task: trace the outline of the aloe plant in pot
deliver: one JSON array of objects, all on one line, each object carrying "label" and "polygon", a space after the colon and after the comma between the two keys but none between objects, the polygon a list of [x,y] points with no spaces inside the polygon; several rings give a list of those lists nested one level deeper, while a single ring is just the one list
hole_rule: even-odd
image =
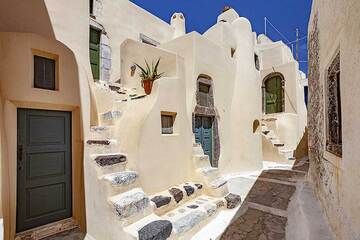
[{"label": "aloe plant in pot", "polygon": [[139,77],[140,75],[142,86],[144,89],[146,94],[149,95],[151,92],[153,84],[154,81],[160,78],[165,74],[163,73],[158,73],[158,69],[160,61],[160,58],[159,58],[156,63],[152,62],[151,67],[150,66],[145,58],[145,67],[140,66],[140,65],[135,63],[135,64],[140,70]]}]

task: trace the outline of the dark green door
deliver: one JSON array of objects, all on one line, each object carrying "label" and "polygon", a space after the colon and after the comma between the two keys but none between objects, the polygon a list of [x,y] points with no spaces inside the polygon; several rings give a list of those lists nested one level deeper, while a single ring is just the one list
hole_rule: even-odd
[{"label": "dark green door", "polygon": [[17,208],[16,231],[19,232],[63,219],[68,218],[72,216],[72,180],[71,139],[71,112],[22,109],[18,109],[17,166]]},{"label": "dark green door", "polygon": [[94,80],[99,80],[100,74],[100,39],[101,33],[100,31],[96,29],[90,28],[90,40],[89,44],[90,50],[90,60],[91,68]]},{"label": "dark green door", "polygon": [[282,112],[283,110],[283,97],[282,80],[280,76],[274,76],[276,77],[269,78],[265,83],[266,113],[268,114]]},{"label": "dark green door", "polygon": [[195,139],[196,143],[197,143],[201,144],[203,149],[204,153],[205,154],[209,156],[210,161],[212,160],[212,156],[213,132],[213,127],[212,129],[213,121],[213,117],[197,116],[195,118],[195,125],[194,129]]}]

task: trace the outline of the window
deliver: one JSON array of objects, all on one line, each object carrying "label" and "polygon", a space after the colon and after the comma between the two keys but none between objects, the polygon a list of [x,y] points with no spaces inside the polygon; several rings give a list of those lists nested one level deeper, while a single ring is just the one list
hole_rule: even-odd
[{"label": "window", "polygon": [[258,70],[260,70],[260,63],[259,58],[257,54],[254,54],[254,56],[255,68]]},{"label": "window", "polygon": [[199,95],[198,101],[199,100],[198,104],[202,106],[209,107],[210,107],[210,98],[209,94],[210,92],[210,88],[211,86],[207,84],[201,82],[200,81],[198,85],[199,91],[198,93]]},{"label": "window", "polygon": [[94,13],[93,9],[94,11],[94,0],[90,0],[89,2],[90,12],[89,11],[90,15],[93,15]]},{"label": "window", "polygon": [[338,156],[342,157],[342,128],[341,105],[340,82],[340,51],[334,59],[331,64],[329,68],[327,73],[326,86],[326,106],[327,112],[326,127],[327,133],[326,146],[326,150]]},{"label": "window", "polygon": [[141,33],[140,34],[140,41],[143,43],[151,45],[156,47],[156,45],[157,47],[160,43],[145,35]]},{"label": "window", "polygon": [[175,121],[176,113],[168,112],[161,112],[161,126],[162,134],[173,134],[173,126]]},{"label": "window", "polygon": [[56,90],[56,84],[55,80],[56,76],[56,62],[54,59],[48,58],[42,56],[34,55],[34,87],[37,88],[51,90]]},{"label": "window", "polygon": [[235,54],[236,50],[235,48],[231,48],[231,57],[233,58]]},{"label": "window", "polygon": [[99,80],[100,74],[100,43],[101,31],[97,29],[93,28],[90,28],[89,50],[90,52],[90,60],[91,68],[94,80]]}]

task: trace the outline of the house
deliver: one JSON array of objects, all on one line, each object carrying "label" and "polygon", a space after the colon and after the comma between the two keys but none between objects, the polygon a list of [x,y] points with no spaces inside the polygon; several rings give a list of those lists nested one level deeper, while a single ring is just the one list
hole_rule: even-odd
[{"label": "house", "polygon": [[359,195],[356,190],[360,182],[358,167],[359,167],[358,155],[359,131],[356,125],[360,117],[358,103],[355,97],[360,95],[358,79],[359,49],[359,15],[360,5],[358,1],[347,0],[343,1],[327,1],[315,0],[313,2],[309,26],[309,112],[308,116],[309,128],[309,142],[310,176],[325,213],[332,229],[336,235],[336,239],[360,239],[360,220]]},{"label": "house", "polygon": [[[281,42],[273,42],[265,36],[254,33],[248,20],[238,15],[234,9],[226,8],[219,16],[216,24],[202,35],[196,32],[186,33],[185,16],[181,13],[174,13],[169,24],[159,19],[127,0],[111,1],[94,0],[88,1],[35,1],[5,0],[0,5],[0,109],[2,208],[5,239],[41,238],[75,227],[87,233],[87,239],[146,239],[147,234],[156,228],[167,237],[188,239],[223,211],[232,211],[230,215],[235,216],[240,198],[229,192],[226,175],[261,170],[263,160],[286,162],[292,161],[294,152],[306,131],[306,111],[303,88],[306,83],[306,76],[300,72],[288,46]],[[153,83],[151,94],[145,95],[138,73],[141,65],[154,63],[159,59],[159,72],[164,72],[164,76]]]}]

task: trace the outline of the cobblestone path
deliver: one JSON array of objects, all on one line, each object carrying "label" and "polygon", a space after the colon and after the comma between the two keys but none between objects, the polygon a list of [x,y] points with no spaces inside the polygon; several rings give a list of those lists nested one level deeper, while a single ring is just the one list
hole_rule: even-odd
[{"label": "cobblestone path", "polygon": [[308,159],[304,159],[300,160],[296,160],[292,170],[284,170],[278,169],[266,170],[261,173],[245,200],[242,208],[248,208],[244,213],[230,225],[222,236],[221,240],[285,240],[285,230],[287,222],[287,210],[290,200],[296,189],[296,182],[305,178],[309,167]]}]

